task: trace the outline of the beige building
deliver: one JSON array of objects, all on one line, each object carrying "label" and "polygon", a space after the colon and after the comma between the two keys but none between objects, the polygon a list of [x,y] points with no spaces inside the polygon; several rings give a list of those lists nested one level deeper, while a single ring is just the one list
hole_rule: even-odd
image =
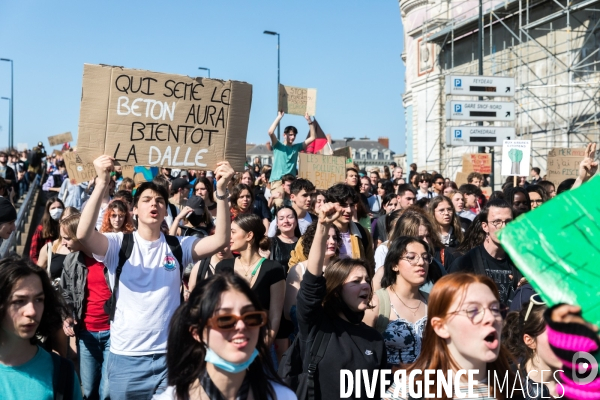
[{"label": "beige building", "polygon": [[[485,100],[516,101],[516,120],[512,122],[495,123],[494,126],[512,126],[516,128],[516,138],[533,140],[532,166],[540,167],[545,174],[547,152],[554,147],[584,147],[586,142],[599,139],[598,117],[600,108],[600,0],[553,1],[549,0],[483,0],[483,55],[484,75],[515,77],[516,93],[514,98],[490,98]],[[450,75],[478,75],[478,42],[479,2],[475,0],[400,0],[399,4],[404,28],[404,50],[402,58],[406,66],[406,90],[403,96],[406,118],[406,163],[417,163],[418,169],[437,170],[452,178],[461,170],[461,155],[466,152],[478,152],[476,147],[451,147],[446,146],[445,127],[459,125],[455,121],[445,122],[445,104],[450,98],[445,95],[445,76]],[[500,175],[501,147],[495,147],[495,185],[505,180]],[[453,95],[454,100],[466,98]],[[461,125],[474,124],[462,121]]]}]

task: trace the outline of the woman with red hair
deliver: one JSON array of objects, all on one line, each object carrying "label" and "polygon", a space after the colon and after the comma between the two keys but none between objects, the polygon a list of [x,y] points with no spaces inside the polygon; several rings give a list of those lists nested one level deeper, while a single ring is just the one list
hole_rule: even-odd
[{"label": "woman with red hair", "polygon": [[[509,367],[509,353],[500,343],[503,320],[498,290],[492,279],[486,276],[464,273],[457,273],[447,275],[438,280],[430,292],[427,311],[428,322],[425,330],[421,353],[414,363],[406,367],[406,382],[412,371],[421,370],[414,380],[412,389],[417,393],[421,390],[424,398],[427,391],[438,399],[449,399],[444,387],[437,388],[437,377],[427,376],[427,381],[424,380],[426,370],[444,371],[444,380],[448,380],[447,371],[452,370],[452,390],[455,397],[459,389],[465,395],[469,390],[466,372],[461,380],[459,388],[454,385],[456,372],[460,370],[472,371],[477,370],[473,377],[473,391],[478,399],[496,399],[519,398],[522,394],[520,382],[515,382],[515,375]],[[409,386],[397,387],[395,383],[388,390],[393,399],[408,399]]]},{"label": "woman with red hair", "polygon": [[105,213],[100,231],[100,233],[108,233],[112,232],[116,233],[120,232],[127,233],[132,233],[135,229],[132,217],[129,212],[128,206],[122,200],[112,200],[109,204]]}]

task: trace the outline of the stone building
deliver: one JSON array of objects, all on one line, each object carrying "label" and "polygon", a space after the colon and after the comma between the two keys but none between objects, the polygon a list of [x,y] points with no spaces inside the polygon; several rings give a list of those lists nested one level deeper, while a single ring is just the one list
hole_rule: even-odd
[{"label": "stone building", "polygon": [[[497,126],[515,126],[517,139],[533,140],[532,166],[540,167],[545,174],[547,153],[553,147],[584,147],[586,142],[599,140],[598,119],[600,103],[600,0],[537,0],[484,0],[482,9],[484,25],[483,34],[483,75],[515,77],[515,98],[483,98],[489,100],[515,101],[517,113],[515,122],[491,123]],[[477,147],[459,147],[451,148],[446,145],[445,128],[459,123],[445,121],[445,77],[451,74],[478,75],[479,1],[473,0],[399,0],[404,32],[404,48],[402,58],[406,66],[406,90],[403,96],[406,120],[406,163],[417,163],[419,169],[437,170],[446,176],[454,177],[461,168],[461,155],[466,152],[477,152]],[[500,184],[501,147],[496,147],[494,168],[496,185]],[[453,100],[466,98],[453,95]]]}]

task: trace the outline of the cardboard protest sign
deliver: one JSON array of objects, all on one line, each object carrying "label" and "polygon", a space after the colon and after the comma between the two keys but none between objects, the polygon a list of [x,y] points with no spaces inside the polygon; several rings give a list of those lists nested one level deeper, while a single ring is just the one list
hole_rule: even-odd
[{"label": "cardboard protest sign", "polygon": [[456,176],[454,181],[459,188],[462,184],[466,184],[467,182],[468,173],[462,172],[457,172]]},{"label": "cardboard protest sign", "polygon": [[581,306],[584,318],[590,322],[600,326],[600,271],[598,267],[600,260],[600,208],[596,197],[600,189],[600,177],[596,176],[587,183],[576,189],[567,191],[507,225],[499,234],[500,242],[516,265],[546,302],[549,307],[558,303],[566,303]]},{"label": "cardboard protest sign", "polygon": [[17,150],[20,152],[25,151],[29,149],[28,143],[17,143]]},{"label": "cardboard protest sign", "polygon": [[55,146],[62,145],[65,143],[73,141],[73,140],[71,132],[66,132],[64,133],[48,137],[48,141],[50,146]]},{"label": "cardboard protest sign", "polygon": [[329,156],[316,154],[299,153],[299,166],[298,177],[310,180],[314,184],[317,189],[327,189],[331,186],[337,183],[344,182],[345,178],[346,158],[342,157]]},{"label": "cardboard protest sign", "polygon": [[243,172],[245,160],[245,147],[252,93],[251,84],[234,81],[223,81],[116,67],[85,64],[84,68],[82,96],[77,147],[81,158],[89,162],[103,154],[111,155],[119,165],[127,165],[203,169],[214,169],[219,161],[228,160],[235,170]]},{"label": "cardboard protest sign", "polygon": [[506,176],[528,176],[530,171],[531,141],[529,140],[503,140],[502,157],[502,162],[501,175]]},{"label": "cardboard protest sign", "polygon": [[477,172],[483,174],[491,174],[491,154],[485,153],[468,153],[463,155],[463,165],[462,172],[465,173]]},{"label": "cardboard protest sign", "polygon": [[350,163],[352,162],[352,157],[351,148],[349,147],[344,147],[333,151],[333,156],[343,157],[346,158],[347,162]]},{"label": "cardboard protest sign", "polygon": [[563,181],[570,178],[576,179],[578,175],[579,164],[585,156],[585,148],[576,148],[572,149],[568,148],[553,148],[548,152],[547,165],[547,180],[553,183],[557,186]]},{"label": "cardboard protest sign", "polygon": [[300,115],[304,116],[307,112],[311,116],[316,115],[316,89],[301,88],[283,85],[279,84],[279,93],[278,110],[289,114]]},{"label": "cardboard protest sign", "polygon": [[69,179],[72,184],[77,184],[89,181],[94,179],[96,175],[95,169],[92,163],[84,163],[76,152],[63,152],[63,158],[67,171]]}]

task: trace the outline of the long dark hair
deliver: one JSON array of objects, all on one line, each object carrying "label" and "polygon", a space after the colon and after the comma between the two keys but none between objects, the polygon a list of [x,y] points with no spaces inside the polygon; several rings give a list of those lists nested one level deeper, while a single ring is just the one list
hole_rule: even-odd
[{"label": "long dark hair", "polygon": [[[168,384],[174,386],[178,399],[189,399],[188,393],[190,387],[206,369],[205,357],[207,345],[202,339],[202,334],[207,327],[205,322],[215,314],[222,293],[231,290],[238,291],[248,298],[256,310],[263,310],[259,300],[246,281],[234,273],[219,273],[199,282],[191,293],[188,301],[181,304],[171,319],[167,344],[167,358]],[[257,399],[275,398],[275,392],[269,380],[284,385],[274,368],[270,351],[265,342],[269,329],[268,324],[260,328],[260,332],[256,347],[259,354],[249,367],[247,372],[253,397]],[[195,340],[192,334],[193,329],[197,330],[200,341]]]},{"label": "long dark hair", "polygon": [[461,229],[460,221],[453,204],[452,200],[447,197],[443,195],[438,195],[432,199],[427,206],[427,211],[431,217],[431,221],[437,230],[438,234],[441,234],[441,226],[437,220],[435,216],[435,211],[439,204],[444,202],[448,203],[452,211],[452,219],[450,223],[453,229],[453,232],[458,242],[462,242],[463,238],[462,227]]},{"label": "long dark hair", "polygon": [[253,232],[254,234],[251,246],[257,251],[259,250],[257,249],[266,250],[270,249],[270,240],[266,235],[266,229],[260,217],[254,214],[240,214],[231,222],[237,224],[239,228],[246,232]]},{"label": "long dark hair", "polygon": [[[316,232],[318,221],[316,220],[312,220],[314,221],[310,224],[302,237],[302,251],[305,258],[308,259],[311,248],[314,240],[314,236]],[[330,225],[334,228],[335,232],[335,238],[337,243],[338,249],[336,252],[336,257],[339,253],[339,249],[343,243],[339,229],[335,224]],[[329,237],[329,231],[325,234]]]},{"label": "long dark hair", "polygon": [[199,183],[203,183],[207,191],[207,198],[211,203],[211,204],[215,202],[214,197],[214,190],[212,182],[211,182],[205,177],[197,177],[197,181],[194,185],[194,194],[195,196],[196,187]]},{"label": "long dark hair", "polygon": [[[231,193],[230,200],[231,207],[237,212],[250,212],[253,208],[254,199],[254,195],[253,191],[251,187],[245,184],[240,183],[234,186]],[[249,206],[249,209],[245,211],[240,209],[237,203],[239,197],[244,190],[246,190],[249,192],[251,199]]]},{"label": "long dark hair", "polygon": [[525,344],[523,337],[526,334],[535,339],[545,331],[546,325],[544,318],[544,313],[548,306],[534,304],[531,309],[527,321],[525,321],[525,317],[529,308],[529,302],[524,304],[523,308],[519,311],[513,311],[508,314],[505,320],[505,324],[502,333],[502,337],[505,345],[515,359],[519,359],[519,364],[524,365],[535,356],[534,351]]},{"label": "long dark hair", "polygon": [[63,309],[61,304],[45,270],[33,264],[29,260],[16,256],[11,256],[0,260],[0,320],[4,319],[9,303],[9,298],[13,291],[18,281],[31,275],[36,275],[40,278],[44,296],[44,310],[35,334],[30,340],[31,344],[37,344],[40,337],[49,337],[55,333],[62,325],[61,313]]},{"label": "long dark hair", "polygon": [[430,246],[423,240],[417,237],[403,236],[395,239],[390,246],[383,265],[384,271],[381,281],[381,287],[386,288],[395,284],[397,279],[398,272],[394,271],[393,269],[407,252],[407,247],[409,244],[416,243],[423,245],[427,253],[431,253]]},{"label": "long dark hair", "polygon": [[[277,220],[278,214],[281,210],[286,209],[287,209],[291,210],[293,214],[296,221],[296,227],[294,231],[294,236],[299,239],[302,235],[299,227],[299,223],[297,214],[293,207],[284,205],[277,209],[275,216],[276,222]],[[281,233],[278,227],[277,226],[276,234],[277,236],[281,234]]]},{"label": "long dark hair", "polygon": [[42,230],[41,235],[42,239],[46,240],[50,239],[54,241],[59,237],[60,233],[59,226],[59,222],[51,218],[49,210],[52,204],[56,202],[60,203],[64,211],[64,203],[57,197],[55,196],[48,199],[46,203],[44,213],[41,222]]}]

